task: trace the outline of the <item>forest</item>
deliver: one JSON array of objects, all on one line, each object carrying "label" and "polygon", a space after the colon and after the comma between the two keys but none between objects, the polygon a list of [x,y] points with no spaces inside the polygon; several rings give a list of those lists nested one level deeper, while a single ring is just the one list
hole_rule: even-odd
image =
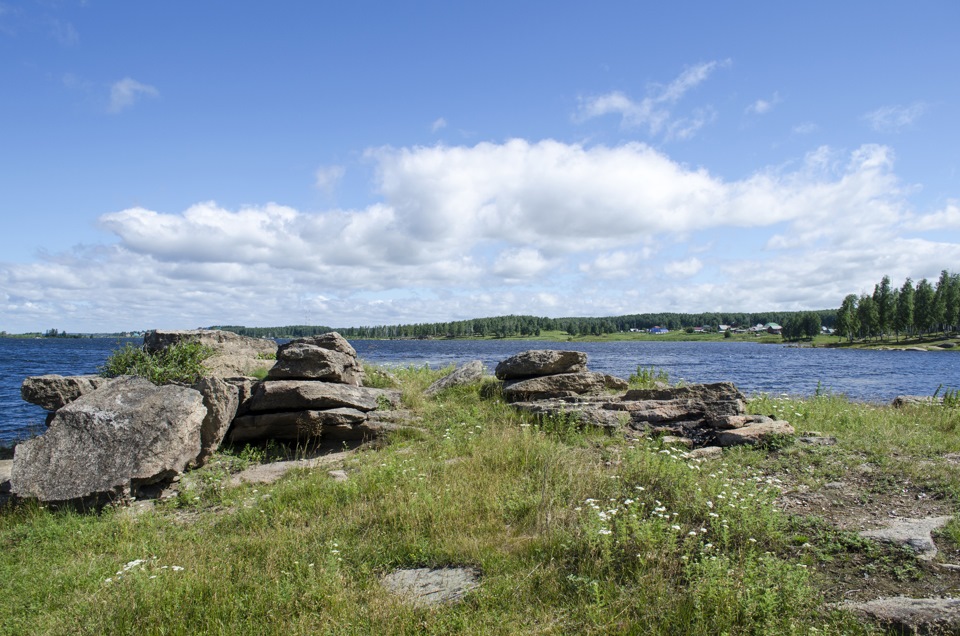
[{"label": "forest", "polygon": [[649,329],[656,326],[664,327],[672,331],[696,327],[708,327],[715,331],[720,324],[745,327],[771,322],[787,324],[804,314],[814,314],[825,327],[833,326],[836,318],[836,310],[821,310],[813,312],[785,312],[779,311],[757,312],[659,313],[632,314],[613,317],[578,317],[552,318],[522,315],[512,315],[447,322],[351,327],[338,327],[298,325],[271,327],[250,327],[227,325],[210,327],[255,337],[294,338],[310,336],[334,330],[348,338],[363,339],[419,338],[511,337],[538,336],[547,331],[565,332],[571,336],[592,336]]},{"label": "forest", "polygon": [[875,286],[872,294],[848,294],[836,314],[835,330],[838,336],[845,337],[851,342],[857,339],[884,339],[893,333],[898,341],[901,336],[920,336],[932,333],[956,331],[960,323],[960,275],[943,270],[935,285],[925,278],[915,283],[908,277],[899,289],[891,286],[890,278],[886,276]]}]

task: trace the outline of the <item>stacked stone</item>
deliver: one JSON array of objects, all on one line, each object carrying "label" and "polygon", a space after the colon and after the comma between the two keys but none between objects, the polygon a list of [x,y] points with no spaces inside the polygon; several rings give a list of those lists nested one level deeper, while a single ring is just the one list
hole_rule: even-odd
[{"label": "stacked stone", "polygon": [[530,350],[511,357],[498,364],[495,371],[496,377],[503,381],[503,393],[507,401],[514,402],[574,397],[585,395],[598,395],[606,389],[627,389],[627,384],[624,380],[600,373],[587,371],[587,356],[584,352],[553,350]]},{"label": "stacked stone", "polygon": [[399,406],[400,394],[396,391],[363,387],[363,371],[354,348],[337,332],[327,334],[294,340],[278,348],[276,362],[264,381],[256,384],[249,399],[241,407],[241,414],[235,418],[227,438],[233,444],[273,439],[281,441],[299,442],[318,437],[335,441],[358,440],[374,437],[391,425],[378,408]]},{"label": "stacked stone", "polygon": [[743,394],[731,382],[631,390],[620,396],[603,395],[605,389],[622,390],[628,386],[624,380],[586,371],[586,353],[562,351],[528,351],[503,361],[497,366],[496,375],[503,380],[504,397],[520,410],[538,415],[571,417],[583,424],[618,430],[622,429],[668,436],[674,441],[689,446],[729,446],[758,443],[775,435],[792,435],[795,431],[787,422],[764,416],[747,414]]}]

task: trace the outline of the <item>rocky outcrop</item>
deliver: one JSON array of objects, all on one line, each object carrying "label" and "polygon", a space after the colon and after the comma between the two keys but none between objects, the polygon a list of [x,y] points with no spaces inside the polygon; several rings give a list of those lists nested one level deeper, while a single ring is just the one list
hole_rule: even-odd
[{"label": "rocky outcrop", "polygon": [[371,414],[400,406],[399,391],[362,387],[362,367],[352,346],[336,332],[296,340],[279,347],[276,366],[268,373],[267,379],[252,385],[249,398],[244,401],[227,437],[231,443],[245,443],[273,439],[297,443],[309,440],[362,440],[378,436],[391,427]]},{"label": "rocky outcrop", "polygon": [[553,350],[531,350],[513,356],[499,363],[495,370],[496,377],[501,380],[519,379],[560,374],[577,373],[586,371],[587,356],[584,352]]},{"label": "rocky outcrop", "polygon": [[49,411],[55,411],[75,400],[84,394],[92,392],[111,380],[97,375],[65,376],[53,374],[38,376],[32,376],[25,379],[21,386],[21,396],[23,400],[41,407]]},{"label": "rocky outcrop", "polygon": [[483,378],[485,369],[482,361],[478,360],[473,360],[462,365],[446,376],[434,382],[424,391],[424,395],[429,396],[435,395],[446,389],[479,381]]},{"label": "rocky outcrop", "polygon": [[565,373],[515,380],[508,380],[503,383],[503,395],[508,402],[526,401],[568,397],[587,394],[598,394],[604,391],[606,387],[606,376],[601,373],[583,371],[575,373]]},{"label": "rocky outcrop", "polygon": [[277,362],[268,373],[268,379],[300,379],[339,383],[355,386],[362,386],[363,371],[352,346],[338,334],[333,332],[320,336],[292,341],[279,347],[277,354]]},{"label": "rocky outcrop", "polygon": [[848,610],[876,623],[885,629],[901,634],[954,634],[960,632],[960,599],[946,597],[942,598],[912,598],[898,596],[879,598],[867,602],[847,601],[836,605],[837,608]]},{"label": "rocky outcrop", "polygon": [[[622,429],[663,435],[665,439],[681,440],[684,445],[721,447],[760,443],[796,432],[789,423],[764,416],[746,414],[745,396],[730,382],[628,390],[621,395],[610,395],[605,389],[624,386],[616,378],[586,371],[540,375],[532,361],[543,361],[546,369],[555,369],[558,357],[550,354],[571,352],[534,351],[514,356],[509,364],[502,363],[496,368],[523,369],[523,373],[533,373],[534,377],[503,381],[503,395],[516,409],[542,417],[560,417],[573,420],[583,425],[613,430]],[[586,354],[579,358],[568,358],[566,363],[585,367]],[[522,360],[523,364],[512,362],[514,358]]]},{"label": "rocky outcrop", "polygon": [[902,395],[894,398],[891,405],[896,408],[901,408],[909,406],[924,405],[938,405],[942,403],[942,398],[930,396]]},{"label": "rocky outcrop", "polygon": [[374,410],[379,406],[394,407],[399,405],[400,391],[362,387],[318,381],[294,380],[285,380],[271,381],[267,380],[259,384],[256,388],[249,404],[250,411],[254,413],[328,409],[346,407],[366,412]]},{"label": "rocky outcrop", "polygon": [[224,377],[235,376],[247,376],[260,369],[269,369],[274,363],[274,358],[277,352],[277,344],[274,340],[241,336],[231,332],[219,330],[184,330],[168,331],[158,330],[147,333],[144,337],[144,346],[147,351],[153,353],[178,343],[187,342],[195,342],[214,350],[214,355],[204,361],[203,365],[208,371],[208,375]]},{"label": "rocky outcrop", "polygon": [[207,414],[201,394],[194,389],[180,386],[156,386],[142,378],[129,377],[118,379],[93,392],[86,394],[58,410],[48,430],[42,435],[20,444],[15,449],[11,478],[11,491],[19,497],[33,497],[46,502],[85,500],[105,501],[136,494],[141,487],[172,478],[196,462],[201,451],[201,429]]}]

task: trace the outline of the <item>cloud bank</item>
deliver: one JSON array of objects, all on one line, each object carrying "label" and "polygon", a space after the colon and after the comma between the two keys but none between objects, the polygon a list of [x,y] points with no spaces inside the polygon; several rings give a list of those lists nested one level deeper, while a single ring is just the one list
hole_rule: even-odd
[{"label": "cloud bank", "polygon": [[960,227],[956,204],[923,216],[911,210],[888,147],[869,144],[846,153],[823,147],[808,154],[794,171],[765,169],[739,181],[726,181],[701,169],[680,164],[641,142],[608,147],[515,139],[471,146],[385,147],[367,150],[380,199],[362,208],[308,212],[273,203],[230,210],[211,202],[200,202],[181,212],[162,212],[139,207],[103,214],[98,223],[112,241],[42,258],[33,264],[0,264],[0,304],[5,315],[17,316],[27,330],[41,324],[73,330],[194,327],[215,324],[275,325],[307,322],[335,326],[459,319],[493,314],[600,315],[637,312],[822,308],[837,305],[845,294],[870,289],[879,277],[935,276],[947,263],[960,261],[960,246],[947,235],[926,236],[924,229]]}]

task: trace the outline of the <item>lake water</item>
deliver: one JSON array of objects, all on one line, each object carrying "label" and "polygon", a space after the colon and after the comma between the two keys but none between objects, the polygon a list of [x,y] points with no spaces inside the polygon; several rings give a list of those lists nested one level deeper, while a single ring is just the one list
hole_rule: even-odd
[{"label": "lake water", "polygon": [[[744,393],[813,395],[819,383],[822,389],[844,394],[854,400],[886,402],[901,394],[932,395],[942,383],[947,388],[960,388],[960,352],[918,352],[804,348],[737,342],[597,342],[575,343],[507,340],[407,340],[393,341],[353,340],[359,356],[367,362],[389,366],[428,365],[435,368],[481,359],[491,371],[499,361],[527,349],[566,349],[587,352],[589,369],[626,378],[640,366],[666,369],[672,381],[681,379],[691,382],[733,381]],[[0,339],[0,446],[42,432],[45,411],[20,399],[20,385],[26,376],[56,373],[63,375],[95,373],[114,349],[128,341],[140,344],[142,340],[92,339]]]}]

